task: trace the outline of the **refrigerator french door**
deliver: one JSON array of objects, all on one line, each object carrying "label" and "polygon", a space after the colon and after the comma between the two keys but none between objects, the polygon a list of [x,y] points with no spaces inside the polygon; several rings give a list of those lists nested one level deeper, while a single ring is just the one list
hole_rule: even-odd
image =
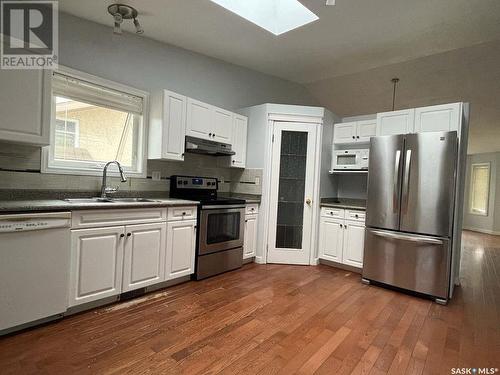
[{"label": "refrigerator french door", "polygon": [[367,207],[363,278],[367,281],[372,280],[436,297],[437,302],[446,302],[448,296],[451,256],[451,241],[452,235],[458,142],[456,132],[432,132],[371,138]]}]

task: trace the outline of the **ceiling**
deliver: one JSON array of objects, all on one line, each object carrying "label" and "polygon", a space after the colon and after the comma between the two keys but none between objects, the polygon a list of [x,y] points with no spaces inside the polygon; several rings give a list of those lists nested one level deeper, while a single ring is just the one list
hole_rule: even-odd
[{"label": "ceiling", "polygon": [[[494,40],[500,39],[500,0],[338,0],[335,6],[324,6],[325,0],[300,0],[303,4],[321,18],[317,21],[282,35],[275,36],[208,0],[133,0],[120,2],[134,6],[140,11],[139,19],[145,30],[144,36],[296,82],[307,83],[362,71],[381,66],[397,63]],[[107,6],[114,1],[92,0],[63,0],[58,2],[60,10],[80,17],[111,26],[112,18],[107,12]],[[133,26],[129,23],[123,26],[125,30],[133,31]]]}]

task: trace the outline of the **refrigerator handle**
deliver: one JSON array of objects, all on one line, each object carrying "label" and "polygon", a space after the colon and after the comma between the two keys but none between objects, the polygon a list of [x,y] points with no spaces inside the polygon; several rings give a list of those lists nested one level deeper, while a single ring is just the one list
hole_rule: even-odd
[{"label": "refrigerator handle", "polygon": [[409,190],[410,169],[411,163],[411,153],[412,153],[410,149],[406,150],[405,167],[403,177],[403,190],[402,188],[403,196],[403,213],[406,213],[408,209],[408,204],[409,198],[408,200]]},{"label": "refrigerator handle", "polygon": [[442,240],[434,238],[421,236],[414,236],[398,234],[375,230],[370,230],[371,233],[377,236],[394,239],[408,241],[423,243],[428,243],[441,245],[444,243]]},{"label": "refrigerator handle", "polygon": [[401,150],[397,150],[396,152],[395,161],[394,180],[393,185],[394,183],[393,190],[393,212],[397,214],[399,202],[399,198],[398,194],[399,190],[398,188],[399,184],[399,169],[401,154]]}]

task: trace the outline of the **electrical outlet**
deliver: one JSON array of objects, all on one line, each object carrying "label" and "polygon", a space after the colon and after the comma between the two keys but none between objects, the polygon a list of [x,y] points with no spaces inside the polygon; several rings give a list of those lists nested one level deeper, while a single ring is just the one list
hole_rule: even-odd
[{"label": "electrical outlet", "polygon": [[152,180],[161,180],[161,172],[159,171],[152,171]]},{"label": "electrical outlet", "polygon": [[255,179],[255,185],[260,185],[260,177],[256,176]]},{"label": "electrical outlet", "polygon": [[224,183],[224,178],[225,177],[221,176],[219,178],[219,183],[223,183],[222,184]]}]

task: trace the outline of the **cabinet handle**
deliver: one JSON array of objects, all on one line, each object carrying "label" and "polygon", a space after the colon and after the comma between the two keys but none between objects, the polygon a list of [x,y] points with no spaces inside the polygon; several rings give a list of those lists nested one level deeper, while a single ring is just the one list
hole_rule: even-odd
[{"label": "cabinet handle", "polygon": [[120,238],[122,238],[126,235],[122,233],[121,235],[120,233]]},{"label": "cabinet handle", "polygon": [[333,215],[335,214],[331,211],[330,210],[330,215],[334,216]]},{"label": "cabinet handle", "polygon": [[245,220],[245,222],[248,222],[248,220]]},{"label": "cabinet handle", "polygon": [[353,136],[351,137],[354,139],[357,137]]},{"label": "cabinet handle", "polygon": [[127,233],[127,237],[130,237],[131,235],[131,233]]},{"label": "cabinet handle", "polygon": [[232,160],[232,163],[235,163],[235,160]]},{"label": "cabinet handle", "polygon": [[212,133],[209,133],[209,137],[213,136],[212,135]]},{"label": "cabinet handle", "polygon": [[214,132],[212,136],[215,137],[216,135]]},{"label": "cabinet handle", "polygon": [[341,229],[343,226],[343,224],[339,224],[340,226]]},{"label": "cabinet handle", "polygon": [[186,212],[182,212],[182,215],[185,216],[186,214]]},{"label": "cabinet handle", "polygon": [[357,136],[357,140],[358,139],[361,137]]},{"label": "cabinet handle", "polygon": [[359,215],[357,214],[354,215],[356,216],[354,217],[359,218]]}]

